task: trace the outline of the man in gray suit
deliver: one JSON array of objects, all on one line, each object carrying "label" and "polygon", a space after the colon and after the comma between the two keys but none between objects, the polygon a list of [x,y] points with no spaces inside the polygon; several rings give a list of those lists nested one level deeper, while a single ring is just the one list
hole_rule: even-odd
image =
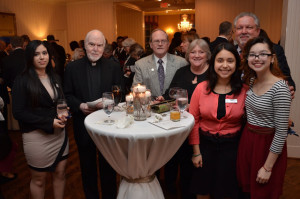
[{"label": "man in gray suit", "polygon": [[158,100],[163,100],[162,96],[169,87],[175,73],[178,69],[184,66],[188,65],[187,61],[181,57],[167,53],[169,46],[169,41],[167,33],[161,29],[156,29],[152,31],[150,38],[150,46],[153,50],[153,54],[139,60],[135,62],[135,74],[133,82],[133,85],[140,83],[146,85],[147,88],[151,90],[152,96],[156,96]]}]

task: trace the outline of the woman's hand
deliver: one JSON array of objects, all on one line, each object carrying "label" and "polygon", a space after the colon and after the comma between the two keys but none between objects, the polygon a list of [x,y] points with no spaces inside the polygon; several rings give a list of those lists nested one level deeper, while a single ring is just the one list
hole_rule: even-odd
[{"label": "woman's hand", "polygon": [[198,155],[200,156],[193,156],[192,159],[193,165],[197,168],[202,167],[203,166],[202,155]]},{"label": "woman's hand", "polygon": [[57,118],[62,122],[60,123],[66,124],[68,119],[69,117],[70,119],[69,107],[67,107],[67,111],[68,115],[63,114],[59,115],[57,115]]},{"label": "woman's hand", "polygon": [[56,128],[64,128],[65,126],[65,122],[61,121],[63,120],[58,119],[54,119],[53,123],[53,127]]},{"label": "woman's hand", "polygon": [[257,176],[256,181],[257,182],[261,184],[264,184],[268,182],[272,172],[270,171],[268,171],[263,167],[262,166],[258,172]]},{"label": "woman's hand", "polygon": [[295,88],[293,86],[289,86],[290,91],[291,95],[291,99],[294,99],[295,97]]}]

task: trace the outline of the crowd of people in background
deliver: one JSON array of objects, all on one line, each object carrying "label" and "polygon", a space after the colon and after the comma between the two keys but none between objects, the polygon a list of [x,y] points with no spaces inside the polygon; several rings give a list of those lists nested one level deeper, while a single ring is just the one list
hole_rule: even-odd
[{"label": "crowd of people in background", "polygon": [[[175,196],[180,193],[183,199],[221,198],[244,199],[278,199],[281,194],[287,162],[286,141],[289,119],[290,105],[296,88],[282,47],[272,42],[265,31],[261,28],[258,17],[252,13],[242,12],[232,22],[224,21],[219,26],[218,37],[211,42],[208,36],[199,37],[195,29],[182,33],[177,31],[170,43],[168,33],[158,28],[152,31],[149,42],[151,50],[145,49],[132,38],[125,36],[118,36],[114,42],[109,43],[101,31],[95,30],[88,32],[84,40],[69,42],[72,55],[66,54],[65,50],[57,41],[53,35],[47,35],[47,41],[30,40],[27,35],[11,37],[9,44],[0,39],[0,108],[3,116],[0,120],[1,139],[0,170],[0,184],[16,179],[17,175],[12,172],[12,164],[17,146],[8,136],[7,121],[7,104],[12,103],[14,117],[18,120],[23,137],[23,145],[25,156],[31,172],[30,192],[33,198],[43,198],[47,172],[51,172],[53,177],[54,199],[63,199],[66,180],[64,176],[68,153],[68,139],[64,129],[68,118],[57,116],[54,108],[61,97],[66,100],[72,114],[75,140],[78,148],[84,193],[87,199],[99,199],[97,170],[100,166],[102,199],[117,198],[116,173],[97,149],[84,126],[84,120],[87,115],[103,107],[101,102],[92,108],[85,103],[100,98],[103,92],[111,91],[112,85],[121,85],[124,96],[131,92],[131,86],[140,83],[150,89],[155,103],[169,99],[169,88],[178,87],[188,90],[189,112],[195,117],[195,125],[189,136],[173,157],[165,166],[165,186],[168,193]],[[180,192],[176,187],[178,168],[180,172]],[[11,89],[13,102],[9,101],[7,87]]]}]

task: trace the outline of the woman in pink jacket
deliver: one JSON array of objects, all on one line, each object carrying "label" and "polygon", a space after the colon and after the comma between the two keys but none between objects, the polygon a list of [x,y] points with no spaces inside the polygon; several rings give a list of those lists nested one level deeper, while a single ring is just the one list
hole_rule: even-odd
[{"label": "woman in pink jacket", "polygon": [[242,84],[240,71],[238,69],[240,65],[240,58],[234,46],[229,43],[222,43],[216,47],[211,59],[208,74],[208,79],[197,86],[193,94],[191,99],[189,111],[195,118],[195,125],[189,136],[189,142],[193,147],[193,152],[192,161],[195,167],[191,183],[191,192],[197,194],[197,199],[202,198],[208,198],[212,197],[216,199],[227,198],[238,198],[238,187],[236,175],[236,163],[238,143],[243,122],[244,110],[245,95],[247,88]]}]

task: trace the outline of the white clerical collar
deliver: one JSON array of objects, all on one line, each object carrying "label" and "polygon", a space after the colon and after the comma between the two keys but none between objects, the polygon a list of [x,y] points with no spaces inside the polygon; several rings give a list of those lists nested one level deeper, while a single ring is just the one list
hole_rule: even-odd
[{"label": "white clerical collar", "polygon": [[227,40],[229,40],[224,36],[220,35],[217,37],[223,38]]}]

